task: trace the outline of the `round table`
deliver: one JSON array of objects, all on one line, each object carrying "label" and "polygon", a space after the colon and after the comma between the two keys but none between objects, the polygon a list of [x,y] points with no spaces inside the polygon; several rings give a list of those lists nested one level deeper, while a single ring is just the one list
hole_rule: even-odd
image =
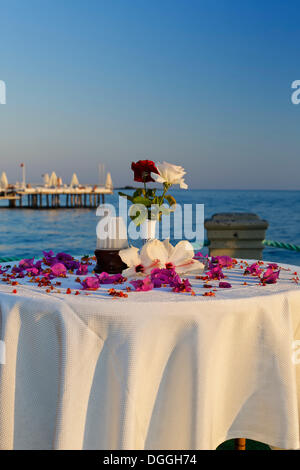
[{"label": "round table", "polygon": [[[218,288],[219,281],[211,281],[212,288],[205,288],[202,279],[190,278],[196,295],[172,292],[170,288],[155,289],[148,292],[129,292],[127,298],[114,298],[108,294],[108,288],[125,289],[126,285],[114,286],[104,285],[96,292],[81,291],[75,275],[60,280],[63,284],[49,293],[25,279],[16,287],[0,282],[1,344],[6,353],[5,364],[0,365],[0,449],[214,449],[222,442],[231,438],[249,438],[282,448],[299,448],[300,361],[300,289],[295,277],[300,267],[283,265],[278,284],[261,286],[256,278],[242,275],[246,266],[239,262],[234,268],[224,271],[233,288]],[[213,292],[214,296],[204,296],[204,292]],[[65,294],[68,287],[72,293]],[[81,295],[74,295],[77,289]]]}]

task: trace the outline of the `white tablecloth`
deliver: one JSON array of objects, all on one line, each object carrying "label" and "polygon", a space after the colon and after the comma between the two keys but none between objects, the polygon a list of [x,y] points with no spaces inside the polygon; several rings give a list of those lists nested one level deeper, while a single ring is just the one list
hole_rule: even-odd
[{"label": "white tablecloth", "polygon": [[[291,280],[297,267],[284,266],[290,271],[281,271],[280,280],[276,285],[258,286],[257,279],[242,276],[242,271],[238,266],[227,273],[233,289],[218,289],[215,297],[203,297],[203,281],[191,279],[197,295],[172,293],[169,288],[129,293],[128,299],[114,299],[107,294],[108,285],[87,296],[82,293],[78,296],[55,293],[49,294],[33,285],[17,286],[18,294],[12,294],[12,287],[0,283],[1,337],[6,346],[6,364],[0,366],[0,449],[214,449],[224,440],[236,437],[246,437],[284,448],[299,448],[300,366],[292,360],[293,341],[300,338],[300,288]],[[64,287],[79,288],[73,277],[64,281]]]}]

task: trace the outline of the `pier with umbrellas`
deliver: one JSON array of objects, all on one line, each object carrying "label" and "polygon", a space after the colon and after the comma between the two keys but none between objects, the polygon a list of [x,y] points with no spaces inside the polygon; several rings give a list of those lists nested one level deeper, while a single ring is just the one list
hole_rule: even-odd
[{"label": "pier with umbrellas", "polygon": [[61,177],[58,177],[54,171],[51,174],[47,173],[43,174],[43,184],[31,184],[25,182],[25,165],[21,163],[22,173],[22,182],[16,182],[14,185],[9,183],[6,173],[3,171],[0,177],[0,201],[8,201],[8,207],[13,208],[19,207],[20,208],[44,209],[55,208],[91,208],[96,207],[101,203],[105,203],[105,195],[109,194],[113,194],[113,185],[111,175],[109,172],[105,175],[103,165],[99,165],[99,178],[100,182],[98,185],[80,184],[77,174],[73,173],[69,184],[64,184]]}]

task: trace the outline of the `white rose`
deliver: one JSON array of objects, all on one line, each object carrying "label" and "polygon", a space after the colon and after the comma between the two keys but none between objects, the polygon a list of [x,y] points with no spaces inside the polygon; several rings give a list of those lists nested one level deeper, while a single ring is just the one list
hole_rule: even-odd
[{"label": "white rose", "polygon": [[184,176],[186,173],[183,167],[164,162],[163,163],[157,162],[156,167],[158,170],[159,174],[152,174],[157,183],[166,183],[170,185],[179,184],[181,189],[187,189],[188,185],[184,181]]}]

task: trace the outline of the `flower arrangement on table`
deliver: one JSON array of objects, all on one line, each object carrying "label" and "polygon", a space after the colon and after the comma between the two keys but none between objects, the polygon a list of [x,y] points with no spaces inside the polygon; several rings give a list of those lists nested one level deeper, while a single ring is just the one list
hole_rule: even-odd
[{"label": "flower arrangement on table", "polygon": [[[141,225],[146,220],[160,220],[163,213],[167,214],[175,210],[176,205],[176,201],[174,197],[167,193],[171,186],[178,184],[182,189],[187,189],[188,187],[184,180],[185,171],[183,167],[164,162],[159,162],[155,163],[150,160],[140,160],[137,162],[132,162],[131,168],[134,173],[134,181],[143,183],[143,187],[136,189],[132,196],[119,191],[119,195],[129,200],[132,204],[129,214],[132,219],[137,225]],[[163,186],[163,192],[159,195],[156,188],[146,188],[149,182],[161,183]],[[166,202],[168,207],[162,206]]]},{"label": "flower arrangement on table", "polygon": [[[144,246],[140,253],[135,247],[124,251],[123,255],[129,263],[129,268],[121,274],[110,275],[105,272],[98,275],[92,271],[93,257],[85,256],[78,260],[65,253],[59,253],[55,256],[52,251],[44,252],[44,258],[35,262],[34,258],[21,260],[17,265],[0,267],[0,282],[12,286],[11,294],[18,294],[18,287],[29,281],[48,294],[80,294],[89,295],[91,291],[96,291],[102,286],[120,286],[119,290],[113,287],[108,287],[108,294],[114,298],[127,298],[130,291],[148,291],[159,288],[170,288],[172,292],[209,297],[214,296],[218,289],[227,289],[232,287],[230,283],[224,280],[227,276],[223,273],[224,268],[228,270],[235,268],[243,270],[243,275],[257,279],[257,285],[264,286],[277,283],[281,268],[275,263],[266,264],[262,261],[251,264],[244,260],[238,261],[227,256],[218,256],[207,259],[197,252],[191,260],[191,252],[186,242],[178,242],[185,245],[178,250],[178,243],[174,248],[166,241],[161,243],[157,240]],[[200,259],[206,259],[208,263],[208,270],[200,275],[195,275],[195,278],[204,282],[200,288],[200,293],[195,293],[189,279],[184,279],[180,276],[188,271],[196,274],[198,269],[202,267],[198,264]],[[78,283],[78,289],[66,287],[62,291],[62,283],[64,278],[71,278],[73,283]],[[291,273],[291,282],[298,284],[300,280],[297,272]],[[129,287],[125,273],[131,278]],[[155,261],[160,252],[160,262]],[[245,280],[242,285],[249,285]],[[201,294],[201,287],[205,290]],[[217,281],[217,285],[211,283]]]}]

